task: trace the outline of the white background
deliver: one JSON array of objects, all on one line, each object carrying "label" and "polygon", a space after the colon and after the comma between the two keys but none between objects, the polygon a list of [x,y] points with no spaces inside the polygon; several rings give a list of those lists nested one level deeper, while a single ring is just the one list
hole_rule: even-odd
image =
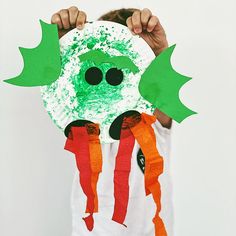
[{"label": "white background", "polygon": [[[171,1],[165,0],[127,1],[89,0],[85,1],[53,0],[37,0],[5,1],[1,0],[0,13],[0,80],[12,77],[20,73],[22,68],[22,59],[17,47],[34,47],[39,43],[41,35],[38,19],[49,20],[52,14],[60,9],[75,5],[87,12],[89,20],[93,20],[109,10],[124,7],[149,7],[154,13],[158,15],[166,30],[170,44],[178,43],[173,58],[173,64],[176,70],[194,78],[181,91],[181,97],[185,104],[200,113],[186,120],[180,125],[174,123],[172,142],[172,171],[174,186],[175,224],[175,236],[231,236],[236,235],[235,221],[236,217],[236,113],[235,108],[236,92],[236,35],[235,16],[236,4],[234,0],[217,1],[213,0],[187,0]],[[62,133],[54,126],[43,108],[38,88],[23,88],[11,86],[0,81],[0,236],[69,236],[71,230],[70,201],[70,193],[73,174],[75,166],[72,156],[63,149],[65,139]]]}]

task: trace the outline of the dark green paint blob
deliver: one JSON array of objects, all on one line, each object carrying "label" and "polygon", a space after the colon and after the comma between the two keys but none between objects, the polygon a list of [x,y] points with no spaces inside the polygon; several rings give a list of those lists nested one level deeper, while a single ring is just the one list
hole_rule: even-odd
[{"label": "dark green paint blob", "polygon": [[87,44],[88,49],[93,49],[96,44],[97,44],[99,40],[93,37],[92,37],[88,39]]}]

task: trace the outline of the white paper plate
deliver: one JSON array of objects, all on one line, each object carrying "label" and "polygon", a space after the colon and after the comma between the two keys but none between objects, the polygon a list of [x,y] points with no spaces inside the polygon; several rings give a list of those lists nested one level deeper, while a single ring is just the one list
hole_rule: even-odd
[{"label": "white paper plate", "polygon": [[[142,74],[155,57],[150,47],[143,39],[138,36],[133,36],[127,27],[116,23],[105,21],[98,21],[91,23],[87,23],[82,31],[75,29],[68,33],[60,39],[60,43],[62,62],[62,68],[60,78],[49,86],[41,86],[41,93],[45,108],[55,124],[63,131],[68,124],[79,119],[87,120],[100,124],[100,138],[102,143],[108,143],[116,141],[109,136],[109,128],[112,122],[121,114],[129,110],[134,110],[147,113],[152,115],[153,109],[151,104],[143,99],[138,90],[138,85]],[[124,76],[124,80],[120,85],[116,86],[109,85],[105,79],[105,74],[108,69],[115,66],[106,63],[102,64],[100,68],[103,72],[103,79],[101,83],[95,86],[91,86],[85,81],[84,76],[87,67],[94,66],[93,62],[80,62],[79,56],[87,52],[92,49],[98,49],[112,56],[119,56],[124,55],[129,57],[140,70],[138,73],[134,74],[127,69],[122,69]]]}]

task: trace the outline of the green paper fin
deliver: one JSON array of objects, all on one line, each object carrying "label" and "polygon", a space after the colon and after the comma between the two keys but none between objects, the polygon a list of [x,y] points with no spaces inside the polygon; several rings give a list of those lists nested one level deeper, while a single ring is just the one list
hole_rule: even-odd
[{"label": "green paper fin", "polygon": [[87,60],[92,61],[97,65],[99,65],[103,63],[110,63],[114,65],[119,69],[123,69],[126,68],[128,69],[135,74],[135,73],[139,72],[139,69],[133,62],[129,57],[125,56],[116,56],[112,57],[105,53],[100,50],[91,50],[79,56],[81,62],[85,61]]},{"label": "green paper fin", "polygon": [[40,44],[35,48],[30,49],[26,48],[19,48],[23,58],[24,62],[24,67],[20,75],[11,79],[5,80],[4,81],[11,84],[19,86],[25,86],[27,87],[49,85],[58,79],[61,70],[60,51],[58,34],[57,25],[48,24],[40,20],[42,31],[42,38]]},{"label": "green paper fin", "polygon": [[180,100],[179,95],[179,91],[183,85],[191,79],[190,77],[187,77],[176,72],[173,68],[171,64],[171,56],[174,50],[176,45],[173,45],[162,52],[159,56],[155,58],[146,70],[142,76],[139,85],[139,91],[143,98],[150,102],[157,108],[167,115],[172,118],[179,123],[189,116],[197,113],[184,106]]}]

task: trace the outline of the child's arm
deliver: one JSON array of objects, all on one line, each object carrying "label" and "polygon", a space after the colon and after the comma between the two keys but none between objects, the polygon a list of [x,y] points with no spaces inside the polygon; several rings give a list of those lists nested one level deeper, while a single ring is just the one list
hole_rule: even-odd
[{"label": "child's arm", "polygon": [[[141,11],[135,11],[132,16],[127,19],[127,25],[130,30],[135,34],[139,34],[149,45],[152,49],[156,56],[158,56],[162,51],[168,47],[168,44],[165,32],[157,16],[153,16],[151,11],[146,8]],[[163,126],[167,128],[170,128],[173,120],[158,109],[155,109],[154,114],[162,125]]]}]

